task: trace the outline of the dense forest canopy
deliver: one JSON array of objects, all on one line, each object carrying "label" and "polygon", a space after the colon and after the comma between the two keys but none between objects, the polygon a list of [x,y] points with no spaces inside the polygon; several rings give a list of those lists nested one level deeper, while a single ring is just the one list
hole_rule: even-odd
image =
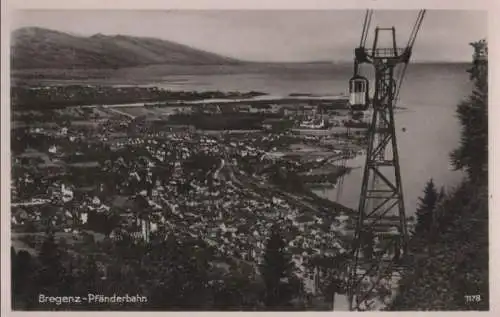
[{"label": "dense forest canopy", "polygon": [[469,72],[475,88],[470,96],[457,106],[457,116],[461,124],[461,140],[456,150],[451,153],[451,160],[455,169],[466,172],[467,177],[460,186],[446,194],[438,193],[431,179],[426,187],[418,211],[419,221],[416,231],[411,240],[411,251],[414,256],[414,261],[400,284],[399,294],[388,309],[393,311],[438,310],[489,310],[488,193],[488,78],[487,44],[484,40],[470,44],[475,48],[474,60]]}]

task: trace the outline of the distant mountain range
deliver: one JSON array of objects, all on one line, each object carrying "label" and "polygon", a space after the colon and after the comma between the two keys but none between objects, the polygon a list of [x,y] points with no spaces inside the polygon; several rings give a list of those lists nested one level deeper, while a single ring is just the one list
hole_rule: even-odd
[{"label": "distant mountain range", "polygon": [[154,38],[125,36],[121,35],[111,36],[97,34],[89,37],[77,36],[43,28],[29,27],[16,30],[12,33],[11,48],[11,64],[13,69],[19,69],[52,68],[56,69],[79,68],[118,68],[162,64],[189,65],[232,65],[244,63],[238,60],[192,48],[188,46],[169,41]]},{"label": "distant mountain range", "polygon": [[[281,62],[249,62],[223,56],[170,41],[155,38],[118,35],[113,36],[98,34],[89,37],[79,36],[53,30],[35,27],[28,27],[15,30],[12,34],[11,45],[11,69],[21,71],[25,70],[42,69],[65,70],[72,69],[77,70],[92,69],[96,70],[117,69],[129,67],[154,65],[187,66],[226,66],[275,67],[292,66],[299,64],[317,65],[319,67],[326,64],[350,65],[351,61],[339,61]],[[441,64],[441,62],[419,62],[423,64]]]}]

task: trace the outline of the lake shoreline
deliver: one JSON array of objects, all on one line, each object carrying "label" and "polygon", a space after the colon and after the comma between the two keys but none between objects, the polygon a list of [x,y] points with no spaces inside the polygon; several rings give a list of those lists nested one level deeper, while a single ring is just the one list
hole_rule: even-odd
[{"label": "lake shoreline", "polygon": [[110,86],[96,86],[76,84],[67,86],[15,87],[11,88],[12,98],[12,108],[31,110],[45,108],[60,108],[84,106],[125,107],[136,107],[140,106],[151,107],[172,107],[202,105],[204,104],[237,105],[243,104],[259,106],[268,106],[272,104],[279,104],[300,103],[305,104],[334,102],[338,108],[346,108],[347,97],[341,94],[333,95],[315,95],[293,94],[287,96],[275,95],[265,92],[252,90],[248,91],[192,90],[174,90],[162,88],[158,86],[145,87],[135,86],[120,87]]}]

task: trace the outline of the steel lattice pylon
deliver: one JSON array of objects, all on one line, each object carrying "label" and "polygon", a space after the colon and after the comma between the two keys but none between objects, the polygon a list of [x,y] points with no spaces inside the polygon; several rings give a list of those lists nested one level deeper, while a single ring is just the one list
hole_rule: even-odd
[{"label": "steel lattice pylon", "polygon": [[[368,147],[366,155],[353,249],[354,257],[349,272],[348,293],[350,310],[361,310],[368,309],[367,304],[383,279],[391,281],[394,268],[399,265],[403,255],[406,255],[408,235],[406,225],[406,221],[394,116],[394,107],[396,91],[395,69],[398,65],[407,64],[411,53],[410,49],[397,49],[395,41],[395,28],[386,29],[376,28],[374,44],[372,50],[361,47],[355,50],[357,68],[358,64],[367,63],[373,65],[375,72],[374,95],[371,102],[373,110],[372,119],[368,132]],[[392,31],[393,46],[389,48],[377,48],[377,41],[380,31]]]}]

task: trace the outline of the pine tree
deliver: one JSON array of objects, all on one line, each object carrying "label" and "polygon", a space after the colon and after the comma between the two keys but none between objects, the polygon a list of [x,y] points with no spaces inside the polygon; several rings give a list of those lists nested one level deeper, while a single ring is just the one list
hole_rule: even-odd
[{"label": "pine tree", "polygon": [[12,268],[11,266],[12,302],[13,308],[18,309],[26,309],[35,307],[36,303],[35,304],[36,293],[33,289],[33,276],[35,265],[30,254],[26,250],[21,250],[16,253],[13,247],[11,249],[15,257],[11,258]]},{"label": "pine tree", "polygon": [[285,242],[279,230],[279,226],[272,226],[270,237],[267,242],[263,263],[261,267],[261,271],[266,289],[265,302],[267,308],[272,310],[282,308],[287,305],[291,298],[290,294],[288,292],[284,292],[285,284],[284,282],[289,276],[291,264],[285,253]]},{"label": "pine tree", "polygon": [[427,183],[425,188],[423,197],[419,197],[419,204],[417,210],[417,216],[416,233],[422,233],[426,232],[430,230],[433,222],[433,216],[434,210],[438,201],[439,195],[432,179],[430,179]]},{"label": "pine tree", "polygon": [[467,172],[470,179],[474,181],[479,180],[484,180],[487,175],[488,149],[488,82],[487,57],[482,57],[478,54],[480,51],[487,52],[487,45],[485,41],[481,41],[470,44],[476,49],[476,54],[473,66],[469,71],[471,80],[474,82],[475,88],[471,95],[457,106],[457,114],[462,127],[461,134],[461,139],[459,147],[452,152],[450,156],[452,163],[456,170],[463,170]]},{"label": "pine tree", "polygon": [[438,202],[444,201],[443,200],[446,196],[445,190],[443,186],[442,186],[439,193],[438,197],[437,201],[438,199]]},{"label": "pine tree", "polygon": [[99,277],[99,270],[97,265],[96,260],[93,256],[91,256],[86,259],[84,266],[81,278],[85,286],[85,289],[90,292],[97,292],[97,284]]},{"label": "pine tree", "polygon": [[64,278],[64,269],[61,262],[61,253],[55,241],[54,235],[50,233],[42,245],[39,256],[39,261],[41,265],[37,278],[37,283],[36,287],[42,292],[49,294],[56,294],[59,290],[59,284]]},{"label": "pine tree", "polygon": [[13,294],[13,296],[12,294],[13,300],[16,294],[18,289],[19,289],[19,278],[20,280],[19,268],[17,265],[17,254],[14,248],[14,247],[11,246],[11,259],[10,257],[11,265],[11,290]]}]

